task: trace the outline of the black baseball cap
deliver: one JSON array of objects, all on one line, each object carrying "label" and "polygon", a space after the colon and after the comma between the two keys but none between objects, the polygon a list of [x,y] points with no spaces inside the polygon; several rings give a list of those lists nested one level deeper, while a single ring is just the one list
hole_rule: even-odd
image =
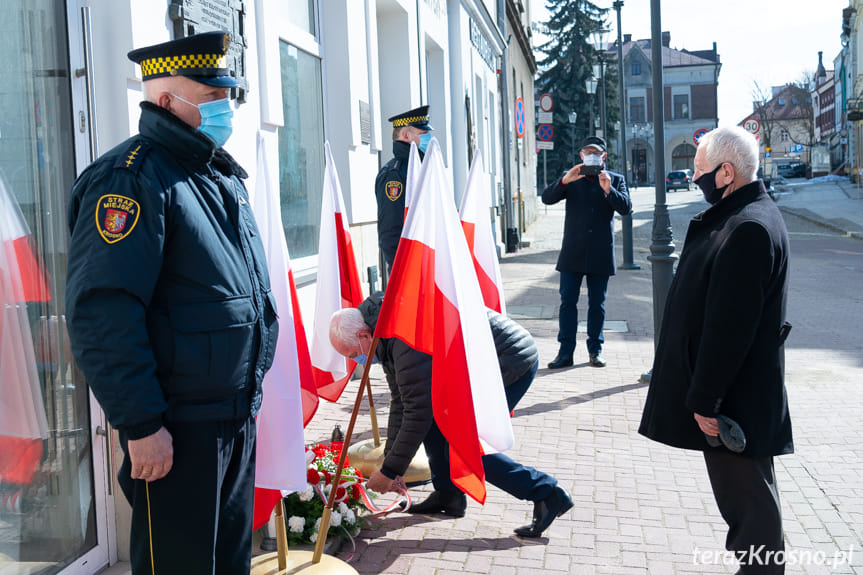
[{"label": "black baseball cap", "polygon": [[603,153],[607,152],[606,144],[603,138],[595,136],[591,136],[586,138],[582,141],[580,149],[583,149],[587,147],[594,147],[600,149]]}]

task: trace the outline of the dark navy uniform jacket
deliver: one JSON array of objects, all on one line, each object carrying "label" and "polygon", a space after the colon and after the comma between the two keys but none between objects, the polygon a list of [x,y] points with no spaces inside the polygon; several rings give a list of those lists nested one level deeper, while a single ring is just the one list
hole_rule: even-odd
[{"label": "dark navy uniform jacket", "polygon": [[[393,147],[394,157],[382,167],[376,178],[375,185],[375,191],[378,209],[378,218],[377,225],[379,246],[384,256],[385,261],[391,268],[393,264],[403,227],[405,211],[405,200],[404,196],[410,150],[410,144],[402,141],[393,141]],[[420,152],[420,158],[424,153]]]},{"label": "dark navy uniform jacket", "polygon": [[263,375],[271,367],[278,332],[276,312],[262,245],[242,179],[248,175],[222,148],[217,150],[208,138],[159,107],[143,102],[138,134],[99,158],[79,177],[73,188],[70,209],[71,239],[66,293],[68,326],[74,356],[111,423],[134,440],[157,431],[164,420],[203,421],[249,417],[260,409]]},{"label": "dark navy uniform jacket", "polygon": [[599,183],[597,176],[586,176],[562,186],[560,179],[549,185],[542,193],[542,203],[551,205],[565,199],[565,219],[563,241],[556,268],[559,271],[613,276],[616,269],[614,251],[613,217],[615,210],[622,215],[630,214],[631,204],[624,177],[620,174],[608,171],[611,181],[611,193],[606,197]]}]

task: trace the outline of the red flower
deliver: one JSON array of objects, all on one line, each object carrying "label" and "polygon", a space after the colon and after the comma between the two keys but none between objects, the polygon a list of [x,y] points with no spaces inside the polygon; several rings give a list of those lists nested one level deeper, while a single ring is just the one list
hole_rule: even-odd
[{"label": "red flower", "polygon": [[358,484],[356,484],[351,487],[352,495],[352,499],[356,501],[360,501],[361,499],[361,493],[360,488]]},{"label": "red flower", "polygon": [[307,482],[313,485],[317,485],[320,480],[320,476],[317,470],[311,469],[307,469]]},{"label": "red flower", "polygon": [[325,485],[329,485],[331,482],[332,477],[329,471],[325,470],[324,470],[320,472],[324,475]]},{"label": "red flower", "polygon": [[313,446],[312,450],[315,454],[316,458],[321,458],[325,456],[328,452],[328,448],[321,444]]},{"label": "red flower", "polygon": [[339,486],[336,492],[336,496],[335,500],[337,501],[341,501],[342,499],[346,497],[347,493],[345,489],[346,488]]}]

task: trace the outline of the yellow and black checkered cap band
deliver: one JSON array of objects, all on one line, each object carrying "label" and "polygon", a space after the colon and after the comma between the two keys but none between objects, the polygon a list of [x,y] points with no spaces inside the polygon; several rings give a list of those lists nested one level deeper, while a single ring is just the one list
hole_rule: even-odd
[{"label": "yellow and black checkered cap band", "polygon": [[188,54],[176,56],[168,56],[145,59],[141,61],[142,80],[171,75],[183,75],[212,74],[218,72],[227,73],[227,57],[223,54]]},{"label": "yellow and black checkered cap band", "polygon": [[410,125],[418,123],[427,123],[429,119],[429,115],[424,115],[422,116],[414,116],[399,118],[393,120],[393,127],[401,127]]}]

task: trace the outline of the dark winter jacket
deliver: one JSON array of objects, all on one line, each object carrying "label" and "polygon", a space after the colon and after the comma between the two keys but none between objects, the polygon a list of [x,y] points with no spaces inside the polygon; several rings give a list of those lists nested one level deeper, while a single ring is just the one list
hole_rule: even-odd
[{"label": "dark winter jacket", "polygon": [[278,328],[263,248],[244,185],[245,171],[222,149],[215,150],[212,141],[165,110],[144,101],[139,126],[141,132],[100,157],[77,180],[72,191],[69,222],[71,235],[66,293],[68,324],[73,354],[112,425],[124,431],[130,439],[138,439],[159,430],[164,420],[219,420],[247,417],[258,412],[261,402],[262,381],[273,360]]},{"label": "dark winter jacket", "polygon": [[[391,402],[384,461],[380,471],[391,478],[404,474],[434,421],[431,401],[432,356],[415,350],[397,338],[378,339],[375,356],[384,369],[391,394]],[[488,314],[492,334],[498,356],[504,386],[512,384],[527,372],[538,360],[538,353],[533,339],[529,332],[514,321],[490,310]],[[358,308],[371,329],[375,329],[380,311],[383,295],[379,292],[366,299]]]},{"label": "dark winter jacket", "polygon": [[[382,167],[376,178],[375,189],[378,211],[378,218],[377,225],[379,246],[386,263],[391,267],[394,261],[403,226],[405,214],[405,189],[410,151],[410,144],[402,141],[393,141],[393,148],[394,157]],[[424,154],[420,153],[421,159]]]},{"label": "dark winter jacket", "polygon": [[565,199],[565,218],[563,240],[556,268],[559,271],[604,275],[615,275],[614,232],[613,218],[615,210],[623,216],[631,212],[631,200],[628,193],[624,177],[619,173],[607,172],[611,178],[611,191],[607,197],[603,191],[596,176],[586,176],[563,186],[561,182],[562,178],[551,184],[542,192],[542,203],[551,205]]},{"label": "dark winter jacket", "polygon": [[790,327],[785,327],[789,250],[788,239],[783,217],[758,180],[737,190],[697,216],[690,223],[678,268],[668,293],[649,388],[639,432],[652,439],[681,448],[704,450],[709,449],[692,413],[710,417],[723,413],[740,424],[748,440],[744,456],[763,457],[793,452],[792,432],[784,381],[784,340]]}]

